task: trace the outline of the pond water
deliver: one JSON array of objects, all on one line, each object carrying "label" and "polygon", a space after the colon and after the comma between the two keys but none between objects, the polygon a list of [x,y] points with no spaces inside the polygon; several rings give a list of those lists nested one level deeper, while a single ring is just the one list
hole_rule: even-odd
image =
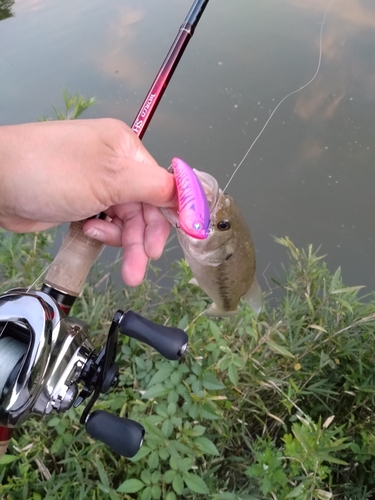
[{"label": "pond water", "polygon": [[[310,243],[320,248],[333,272],[340,265],[346,285],[366,285],[367,292],[375,289],[374,154],[375,147],[375,4],[372,0],[335,0],[329,11],[323,30],[321,67],[315,80],[304,90],[284,100],[227,190],[235,198],[251,228],[257,251],[258,277],[263,289],[267,289],[267,281],[280,274],[280,263],[287,261],[284,249],[275,243],[271,235],[289,236],[296,245],[305,247]],[[211,173],[224,185],[277,104],[285,95],[305,84],[315,73],[318,64],[320,27],[330,0],[211,0],[185,53],[145,136],[144,143],[160,164],[168,166],[173,156],[179,156],[191,165]],[[52,104],[62,109],[62,89],[96,98],[97,103],[85,113],[85,117],[115,117],[131,124],[193,0],[52,0],[0,0],[0,125],[33,121],[42,116],[53,116]]]}]

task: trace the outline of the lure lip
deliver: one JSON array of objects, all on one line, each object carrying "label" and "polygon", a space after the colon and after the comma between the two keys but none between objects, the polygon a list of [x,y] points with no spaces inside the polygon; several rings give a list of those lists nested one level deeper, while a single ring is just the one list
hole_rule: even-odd
[{"label": "lure lip", "polygon": [[180,228],[188,235],[196,239],[202,240],[207,238],[210,232],[210,210],[209,205],[205,191],[195,171],[185,162],[179,158],[172,158],[171,169],[175,177],[178,201],[178,219]]}]

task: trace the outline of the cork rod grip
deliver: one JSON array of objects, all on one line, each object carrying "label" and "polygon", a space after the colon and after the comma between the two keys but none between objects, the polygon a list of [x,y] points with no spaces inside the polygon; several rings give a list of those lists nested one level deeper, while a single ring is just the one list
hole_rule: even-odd
[{"label": "cork rod grip", "polygon": [[77,297],[81,291],[91,268],[97,259],[104,245],[101,243],[85,235],[82,230],[84,220],[70,223],[68,232],[54,261],[49,269],[44,282],[48,286],[72,296]]},{"label": "cork rod grip", "polygon": [[0,460],[6,452],[9,442],[9,440],[5,441],[0,441]]}]

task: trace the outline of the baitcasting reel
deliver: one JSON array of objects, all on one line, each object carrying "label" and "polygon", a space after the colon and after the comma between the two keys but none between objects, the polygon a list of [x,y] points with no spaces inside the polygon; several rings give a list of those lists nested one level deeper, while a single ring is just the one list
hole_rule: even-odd
[{"label": "baitcasting reel", "polygon": [[98,354],[88,339],[89,326],[76,318],[66,316],[52,296],[40,291],[15,289],[0,296],[0,425],[10,429],[20,425],[31,415],[44,415],[53,412],[63,413],[73,406],[77,407],[89,398],[80,421],[91,436],[105,443],[115,451],[126,457],[133,457],[142,445],[144,430],[140,423],[99,410],[89,413],[101,393],[105,393],[117,383],[118,367],[115,362],[118,332],[148,344],[169,360],[178,360],[185,351],[187,344],[187,334],[179,329],[158,325],[131,311],[117,311],[112,322],[105,347]]}]

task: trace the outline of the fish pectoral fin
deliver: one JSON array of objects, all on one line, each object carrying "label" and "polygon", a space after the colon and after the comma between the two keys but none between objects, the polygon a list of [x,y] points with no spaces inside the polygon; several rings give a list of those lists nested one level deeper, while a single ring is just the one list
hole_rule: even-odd
[{"label": "fish pectoral fin", "polygon": [[258,283],[256,278],[254,276],[254,280],[251,286],[248,291],[244,294],[242,298],[247,302],[254,311],[258,315],[262,309],[263,301],[262,291],[259,284]]},{"label": "fish pectoral fin", "polygon": [[193,279],[189,280],[189,284],[191,284],[199,287],[199,284],[197,280],[195,279],[197,278],[191,278]]},{"label": "fish pectoral fin", "polygon": [[205,315],[212,317],[221,317],[232,316],[237,314],[237,309],[232,311],[224,311],[218,307],[215,303],[212,303],[210,307],[206,310],[204,312]]}]

